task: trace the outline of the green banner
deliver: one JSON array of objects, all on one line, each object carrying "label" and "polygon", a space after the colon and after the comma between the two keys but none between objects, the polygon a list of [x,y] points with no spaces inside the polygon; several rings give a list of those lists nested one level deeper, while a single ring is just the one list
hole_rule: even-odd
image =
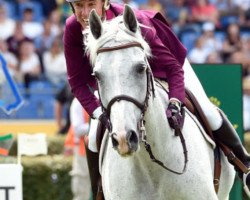
[{"label": "green banner", "polygon": [[[243,142],[243,115],[242,82],[242,66],[239,64],[192,64],[193,68],[200,80],[205,90],[207,95],[212,102],[217,106],[223,110],[235,128]],[[242,185],[240,180],[236,177],[235,183],[233,188],[230,194],[230,200],[242,200]]]},{"label": "green banner", "polygon": [[2,141],[12,139],[12,134],[9,134],[5,135],[0,135],[0,141]]}]

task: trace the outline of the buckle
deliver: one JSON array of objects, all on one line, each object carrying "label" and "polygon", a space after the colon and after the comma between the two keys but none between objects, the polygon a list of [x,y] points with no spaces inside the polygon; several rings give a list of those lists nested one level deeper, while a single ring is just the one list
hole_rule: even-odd
[{"label": "buckle", "polygon": [[214,185],[219,185],[220,180],[218,179],[214,179],[213,182]]},{"label": "buckle", "polygon": [[233,161],[236,157],[234,153],[231,151],[227,156],[229,161]]}]

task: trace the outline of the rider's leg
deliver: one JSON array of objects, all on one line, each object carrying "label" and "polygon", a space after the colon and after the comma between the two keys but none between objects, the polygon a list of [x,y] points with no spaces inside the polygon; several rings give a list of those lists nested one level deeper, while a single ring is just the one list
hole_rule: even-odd
[{"label": "rider's leg", "polygon": [[98,162],[99,154],[91,151],[87,148],[86,149],[86,154],[88,165],[90,177],[92,191],[93,199],[96,199],[98,190],[98,183],[100,175],[99,173]]},{"label": "rider's leg", "polygon": [[250,159],[250,157],[247,152],[245,148],[243,146],[237,133],[227,118],[222,112],[221,114],[223,122],[221,126],[218,130],[213,131],[214,135],[215,138],[220,141],[227,145],[228,147],[232,149],[235,155],[244,163],[250,167],[249,163]]},{"label": "rider's leg", "polygon": [[88,140],[88,146],[86,149],[86,154],[88,165],[91,183],[93,198],[95,200],[97,196],[98,188],[98,182],[100,177],[99,168],[99,155],[96,148],[96,144],[92,144],[96,142],[95,136],[96,138],[96,132],[97,128],[98,120],[91,119],[89,135]]},{"label": "rider's leg", "polygon": [[[185,86],[193,93],[200,105],[207,119],[214,134],[214,137],[226,145],[231,148],[234,153],[243,163],[247,165],[247,167],[250,167],[250,158],[244,147],[241,142],[239,137],[237,133],[229,121],[224,115],[219,113],[217,108],[211,103],[206,95],[204,90],[201,84],[193,70],[189,62],[186,60],[183,67],[184,68]],[[247,181],[250,185],[250,177],[249,176]]]},{"label": "rider's leg", "polygon": [[199,80],[196,75],[187,59],[186,58],[184,65],[183,64],[184,73],[184,77],[185,87],[187,87],[193,94],[196,98],[200,105],[205,115],[212,130],[216,130],[220,128],[222,124],[222,119],[219,112],[218,113],[217,109],[214,104],[211,103],[206,94]]}]

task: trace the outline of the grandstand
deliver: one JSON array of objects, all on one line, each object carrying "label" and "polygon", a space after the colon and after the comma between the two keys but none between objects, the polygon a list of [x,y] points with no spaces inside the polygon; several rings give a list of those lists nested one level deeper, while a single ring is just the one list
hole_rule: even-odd
[{"label": "grandstand", "polygon": [[[26,88],[25,83],[19,80],[18,85],[20,91],[23,96],[26,96],[27,90],[30,95],[23,106],[17,111],[8,116],[0,109],[0,117],[1,125],[3,121],[24,120],[47,120],[55,121],[54,110],[54,104],[56,89],[45,77],[46,72],[44,66],[43,56],[45,52],[50,50],[51,44],[54,36],[46,40],[41,35],[39,39],[35,38],[32,39],[36,48],[35,51],[39,58],[41,63],[41,72],[39,79],[31,81],[28,89]],[[202,26],[206,21],[197,21],[193,16],[193,11],[196,6],[195,1],[183,0],[181,6],[174,3],[177,2],[172,0],[164,1],[162,0],[154,1],[156,6],[151,1],[143,0],[126,1],[120,0],[112,0],[119,3],[127,2],[140,8],[147,9],[155,9],[165,15],[170,24],[188,51],[188,54],[195,46],[195,42],[197,38],[202,37]],[[0,6],[4,5],[6,12],[6,19],[14,21],[16,23],[24,23],[24,12],[27,8],[32,10],[32,22],[43,24],[47,19],[51,24],[51,35],[55,34],[60,37],[62,36],[65,20],[71,13],[69,5],[63,0],[45,0],[41,1],[37,0],[25,0],[21,1],[15,0],[0,0]],[[239,5],[233,5],[229,8],[226,8],[224,4],[217,5],[216,1],[212,0],[208,1],[209,5],[215,7],[219,13],[217,21],[213,21],[215,27],[214,31],[215,39],[222,44],[226,40],[227,34],[227,28],[230,24],[235,23],[239,25],[240,31],[240,36],[244,42],[242,48],[248,57],[246,69],[244,72],[244,78],[250,75],[250,62],[249,58],[250,52],[250,47],[247,47],[247,41],[250,37],[249,14],[249,8],[243,8]],[[9,46],[9,51],[15,55],[19,59],[16,53],[17,49],[12,49],[13,37],[11,41],[10,39],[14,34],[14,30],[12,30],[12,35],[3,39],[0,32],[0,38],[6,41]],[[37,46],[37,41],[46,41],[41,43],[40,46]],[[228,62],[228,60],[221,58],[222,63]],[[184,20],[185,23],[182,22],[180,27],[178,20]],[[221,52],[215,51],[221,57]],[[18,35],[22,35],[19,31]],[[242,60],[238,60],[239,64]],[[173,10],[176,12],[169,12]],[[178,29],[175,28],[179,25]],[[15,43],[15,45],[20,43]]]}]

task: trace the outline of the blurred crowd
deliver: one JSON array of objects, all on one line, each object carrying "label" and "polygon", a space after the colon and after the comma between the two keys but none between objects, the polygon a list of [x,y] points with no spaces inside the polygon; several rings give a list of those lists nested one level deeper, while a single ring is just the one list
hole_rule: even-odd
[{"label": "blurred crowd", "polygon": [[[250,0],[110,0],[119,3],[124,3],[128,4],[134,8],[154,10],[161,12],[167,19],[173,30],[188,49],[188,57],[191,63],[241,63],[243,67],[242,75],[243,79],[244,105],[244,126],[246,130],[250,130]],[[25,97],[29,99],[29,86],[32,81],[41,80],[47,80],[56,88],[64,88],[67,82],[66,69],[66,64],[63,51],[62,37],[65,21],[68,16],[72,14],[68,3],[64,0],[0,0],[0,51],[7,61],[11,74],[18,83],[22,83],[25,89]]]}]

